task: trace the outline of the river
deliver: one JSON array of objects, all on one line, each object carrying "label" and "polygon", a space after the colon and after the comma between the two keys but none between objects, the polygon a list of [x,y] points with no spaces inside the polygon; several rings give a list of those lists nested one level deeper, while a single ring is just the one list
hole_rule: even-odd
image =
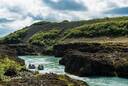
[{"label": "river", "polygon": [[[60,65],[59,64],[59,60],[62,58],[56,58],[53,56],[20,56],[18,57],[25,60],[26,67],[27,69],[29,64],[33,64],[37,66],[36,67],[40,64],[43,64],[44,66],[44,70],[38,72],[43,73],[50,73],[50,72],[58,74],[66,74],[71,77],[77,79],[85,81],[90,85],[88,86],[128,86],[128,79],[116,77],[80,77],[68,74],[64,72],[64,66]],[[32,71],[38,70],[36,69],[32,70],[31,68],[31,72]]]}]

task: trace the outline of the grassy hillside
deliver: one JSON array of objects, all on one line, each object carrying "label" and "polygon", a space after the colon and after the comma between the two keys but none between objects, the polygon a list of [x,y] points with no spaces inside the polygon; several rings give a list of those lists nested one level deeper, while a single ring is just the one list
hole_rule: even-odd
[{"label": "grassy hillside", "polygon": [[92,24],[88,25],[84,25],[76,28],[70,29],[64,32],[67,39],[68,38],[74,38],[87,37],[85,38],[92,37],[99,37],[103,36],[112,37],[127,36],[128,34],[128,20],[124,21],[115,21],[107,22]]},{"label": "grassy hillside", "polygon": [[[123,21],[127,21],[128,19],[128,17],[113,17],[115,18],[111,18],[95,19],[90,20],[76,21],[66,21],[66,20],[62,22],[49,22],[41,21],[43,22],[38,22],[32,25],[21,30],[15,31],[17,32],[12,33],[5,37],[5,41],[9,43],[17,43],[24,42],[28,42],[29,39],[35,34],[39,32],[48,31],[54,29],[62,30],[61,31],[60,35],[63,36],[64,36],[64,32],[69,29],[73,29],[79,27],[85,29],[86,27],[90,27],[89,31],[91,29],[98,30],[93,28],[97,28],[99,24],[101,27],[98,27],[98,28],[102,28],[102,25],[103,26],[104,26],[103,28],[106,28],[105,26],[104,25],[108,25],[104,23],[114,22],[112,23],[118,22],[116,23]],[[116,28],[115,26],[117,25],[112,26],[114,25],[112,24],[113,25],[109,25],[114,27],[111,28]],[[72,30],[71,33],[73,33]]]},{"label": "grassy hillside", "polygon": [[[59,42],[64,41],[68,39],[70,39],[70,41],[72,40],[73,42],[74,38],[76,40],[78,39],[79,41],[84,39],[91,38],[89,39],[94,38],[106,37],[113,38],[122,37],[122,36],[126,38],[128,35],[128,22],[127,18],[125,21],[124,19],[126,18],[122,19],[122,20],[118,18],[117,19],[118,20],[119,20],[121,21],[116,21],[116,19],[114,19],[113,21],[108,21],[97,23],[98,22],[90,24],[85,24],[81,26],[74,28],[68,29],[59,34],[57,34],[59,33],[55,34],[55,38],[53,35],[54,43],[50,41],[52,41],[53,40],[48,38],[50,37],[44,37],[46,38],[42,37],[45,35],[41,35],[41,33],[44,34],[48,34],[46,33],[52,34],[52,31],[54,34],[54,31],[50,30],[46,32],[41,32],[34,35],[31,39],[34,39],[29,41],[32,43],[33,43],[38,40],[39,45],[40,44],[43,43],[44,45],[48,43],[52,43],[47,45],[52,45]],[[43,42],[47,40],[47,43]]]},{"label": "grassy hillside", "polygon": [[21,43],[24,37],[26,36],[27,32],[28,29],[24,28],[25,29],[22,29],[10,34],[3,38],[3,40],[5,43],[14,44]]},{"label": "grassy hillside", "polygon": [[42,32],[40,32],[32,36],[29,41],[31,44],[39,45],[46,46],[44,45],[50,46],[54,44],[55,44],[56,39],[60,31],[61,30],[54,29],[53,30]]},{"label": "grassy hillside", "polygon": [[[103,41],[105,40],[113,42],[113,39],[116,39],[121,38],[117,41],[122,41],[122,39],[123,38],[127,39],[128,33],[128,17],[116,17],[112,18],[109,18],[97,19],[82,21],[72,21],[74,22],[64,21],[59,23],[55,22],[39,22],[34,24],[30,26],[25,29],[19,30],[13,33],[12,33],[4,38],[4,42],[13,44],[22,43],[28,43],[41,46],[50,47],[51,47],[56,44],[60,43],[77,42],[96,42],[94,41],[99,42],[98,40]],[[124,40],[123,40],[123,41],[128,42]]]}]

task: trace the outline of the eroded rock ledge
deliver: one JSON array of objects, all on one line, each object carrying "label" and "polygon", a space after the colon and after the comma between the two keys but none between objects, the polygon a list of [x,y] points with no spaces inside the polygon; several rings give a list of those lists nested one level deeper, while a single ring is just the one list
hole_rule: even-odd
[{"label": "eroded rock ledge", "polygon": [[59,45],[54,47],[54,51],[56,56],[62,56],[62,60],[61,58],[60,63],[61,64],[65,66],[65,71],[72,74],[80,76],[114,76],[127,77],[128,75],[128,49],[127,45],[111,44],[105,44],[91,43],[87,43],[81,44],[83,43],[78,44],[78,43],[76,44],[69,44]]},{"label": "eroded rock ledge", "polygon": [[4,59],[5,57],[9,57],[8,58],[13,60],[19,63],[20,64],[24,65],[25,64],[24,60],[23,60],[19,58],[18,59],[17,51],[9,46],[10,45],[4,44],[0,44],[0,59]]},{"label": "eroded rock ledge", "polygon": [[116,76],[127,77],[128,75],[128,54],[126,53],[116,53],[118,52],[112,53],[88,53],[77,51],[72,51],[68,52],[60,61],[60,64],[65,65],[65,70],[66,72],[80,76]]},{"label": "eroded rock ledge", "polygon": [[66,44],[59,44],[54,46],[53,51],[55,56],[57,57],[61,57],[65,55],[65,53],[66,53],[71,50],[77,50],[82,52],[97,53],[95,52],[105,53],[103,52],[107,53],[116,52],[114,51],[123,52],[128,52],[128,48],[127,44],[118,44],[114,43],[116,44],[108,43],[104,44],[98,43],[70,43]]}]

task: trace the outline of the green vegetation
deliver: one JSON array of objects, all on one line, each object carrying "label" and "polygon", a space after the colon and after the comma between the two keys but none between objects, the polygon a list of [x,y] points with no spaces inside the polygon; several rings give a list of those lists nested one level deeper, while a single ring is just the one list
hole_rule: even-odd
[{"label": "green vegetation", "polygon": [[[86,20],[76,21],[71,21],[71,22],[67,20],[65,20],[61,22],[60,23],[60,24],[65,23],[63,24],[67,23],[70,23],[70,25],[75,24],[81,25],[85,24],[89,25],[87,24],[92,24],[106,22],[111,22],[111,21],[115,22],[120,21],[124,21],[128,20],[128,17],[127,16],[124,16],[120,17],[114,17],[110,18],[108,17],[97,19]],[[39,21],[41,22],[37,22],[32,25],[37,25],[50,24],[57,24],[57,22],[53,22],[43,21]],[[65,26],[64,24],[63,27]]]},{"label": "green vegetation", "polygon": [[72,83],[70,82],[72,81],[70,81],[68,76],[64,75],[60,75],[59,74],[58,79],[66,82],[68,86],[74,86],[76,84]]},{"label": "green vegetation", "polygon": [[25,29],[22,29],[10,34],[3,38],[3,42],[8,43],[14,44],[22,42],[22,40],[25,36],[27,32],[28,29],[24,28]]},{"label": "green vegetation", "polygon": [[27,31],[28,29],[24,29],[16,31],[17,32],[12,33],[4,38],[4,42],[7,43],[15,44],[20,43],[25,43],[27,42],[33,45],[45,46],[44,47],[48,49],[46,50],[52,51],[52,46],[59,43],[68,43],[69,41],[72,42],[76,42],[76,40],[79,42],[83,41],[84,42],[88,42],[88,41],[89,40],[89,42],[96,41],[97,40],[90,40],[91,39],[93,38],[98,39],[98,38],[102,40],[106,40],[106,38],[110,38],[110,42],[113,38],[123,37],[127,38],[128,34],[128,17],[121,17],[107,18],[108,17],[101,19],[96,19],[80,21],[72,21],[72,22],[65,20],[59,23],[57,22],[48,22],[46,21],[38,22],[32,25],[32,29],[30,25],[29,29],[30,27],[29,31]]},{"label": "green vegetation", "polygon": [[[39,22],[39,26],[40,25],[42,25],[46,23],[48,24],[52,24],[53,26],[53,28],[49,30],[45,31],[41,31],[35,34],[30,38],[29,39],[29,43],[32,44],[42,46],[44,46],[47,50],[52,51],[52,47],[56,44],[61,43],[76,42],[76,40],[78,40],[77,42],[84,42],[90,40],[89,42],[94,41],[94,42],[97,40],[91,40],[89,39],[96,38],[103,39],[103,43],[105,39],[106,36],[106,38],[108,37],[112,38],[125,37],[125,39],[128,35],[128,17],[116,17],[114,18],[108,18],[100,19],[96,19],[85,21],[76,21],[70,22],[64,21],[60,23],[52,22],[54,23],[46,22]],[[61,29],[55,29],[56,25],[59,25],[57,24],[62,24],[63,27],[70,27],[75,24],[78,24],[78,26],[74,27],[75,28]],[[110,42],[112,42],[111,39]],[[36,23],[37,24],[38,26],[38,23]],[[65,25],[68,24],[67,26]],[[103,37],[105,38],[101,38],[102,37]],[[89,40],[86,40],[87,39]]]},{"label": "green vegetation", "polygon": [[83,22],[86,24],[91,24],[100,23],[107,22],[111,22],[124,21],[128,20],[128,17],[127,16],[123,16],[121,17],[114,17],[110,18],[108,17],[97,19],[93,19],[85,21]]},{"label": "green vegetation", "polygon": [[8,59],[11,57],[5,56],[0,56],[0,80],[10,79],[9,78],[9,77],[5,75],[5,72],[8,70],[12,70],[16,72],[16,73],[20,70],[22,70],[20,69],[24,67],[22,66],[17,62],[11,59]]},{"label": "green vegetation", "polygon": [[61,30],[54,29],[52,30],[47,31],[43,32],[40,32],[32,36],[29,41],[31,44],[45,46],[50,46],[55,44],[56,43],[56,39],[60,31]]},{"label": "green vegetation", "polygon": [[[109,37],[113,37],[126,36],[128,35],[128,17],[117,17],[111,18],[105,17],[107,18],[100,19],[96,19],[80,21],[72,21],[72,22],[65,20],[59,23],[57,22],[48,22],[46,21],[38,22],[32,25],[33,26],[35,26],[34,28],[30,28],[29,31],[30,29],[29,33],[26,28],[22,29],[10,34],[3,39],[4,43],[8,43],[13,44],[22,43],[23,41],[28,42],[32,44],[44,46],[53,46],[57,42],[61,40],[69,39],[74,38],[82,38],[99,37],[105,36]],[[46,26],[44,30],[43,32],[43,28],[40,28],[36,27],[39,25]],[[27,40],[22,40],[25,38]],[[26,36],[27,34],[27,38]]]},{"label": "green vegetation", "polygon": [[68,30],[64,33],[66,37],[64,38],[74,38],[87,37],[85,38],[90,37],[99,37],[103,36],[112,37],[127,36],[128,34],[128,21],[121,21],[119,22],[107,22],[92,24],[88,25],[84,25],[80,27],[71,29]]}]

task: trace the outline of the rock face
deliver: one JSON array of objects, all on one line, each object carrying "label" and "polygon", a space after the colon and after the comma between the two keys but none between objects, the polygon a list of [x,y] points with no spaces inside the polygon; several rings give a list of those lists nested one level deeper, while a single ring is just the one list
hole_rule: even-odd
[{"label": "rock face", "polygon": [[19,58],[17,58],[17,54],[16,50],[10,47],[9,45],[5,44],[0,44],[0,59],[2,59],[6,57],[6,56],[10,59],[14,60],[15,61],[20,63],[18,64],[24,65],[25,63],[23,62],[25,61]]},{"label": "rock face", "polygon": [[65,70],[66,72],[80,76],[116,76],[127,77],[128,75],[128,54],[126,53],[116,53],[118,52],[112,53],[91,53],[76,51],[72,51],[68,52],[60,61],[60,64],[65,65]]},{"label": "rock face", "polygon": [[10,48],[8,45],[0,44],[0,55],[4,55],[13,56],[15,57],[16,55],[16,51],[15,50]]},{"label": "rock face", "polygon": [[72,44],[55,45],[54,50],[55,56],[59,57],[63,57],[62,58],[59,63],[65,66],[65,70],[66,72],[80,76],[116,76],[127,77],[128,75],[128,56],[127,51],[128,53],[128,47],[127,45],[119,44],[107,44],[89,43],[76,43]]},{"label": "rock face", "polygon": [[50,51],[44,50],[46,49],[42,46],[38,46],[29,44],[8,44],[9,47],[15,51],[16,55],[20,56],[27,55],[35,55],[44,54],[49,55],[53,55],[52,51]]},{"label": "rock face", "polygon": [[61,57],[65,55],[65,53],[66,53],[70,50],[77,50],[83,52],[95,53],[98,52],[102,53],[103,52],[108,53],[117,51],[120,52],[128,52],[128,46],[123,46],[119,44],[115,45],[111,44],[105,44],[105,45],[98,43],[69,43],[67,44],[59,44],[54,46],[53,51],[55,56],[57,57]]},{"label": "rock face", "polygon": [[8,44],[8,46],[16,51],[16,54],[20,56],[21,55],[35,55],[36,53],[32,46],[25,44]]}]

